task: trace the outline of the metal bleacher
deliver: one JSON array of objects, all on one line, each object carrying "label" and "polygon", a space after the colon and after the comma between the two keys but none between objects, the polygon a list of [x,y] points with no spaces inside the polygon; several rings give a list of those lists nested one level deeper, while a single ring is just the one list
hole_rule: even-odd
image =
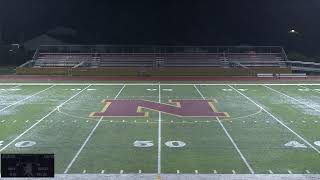
[{"label": "metal bleacher", "polygon": [[162,68],[180,67],[184,68],[193,67],[221,67],[225,68],[234,67],[244,67],[248,68],[253,67],[286,67],[286,63],[287,59],[284,51],[282,47],[273,46],[257,47],[250,46],[226,47],[211,46],[205,47],[179,46],[112,46],[106,45],[84,46],[68,45],[70,46],[41,46],[35,53],[32,60],[28,63],[25,63],[24,66],[39,68],[40,67],[55,67],[80,68],[82,67],[91,68],[133,67],[139,67]]}]

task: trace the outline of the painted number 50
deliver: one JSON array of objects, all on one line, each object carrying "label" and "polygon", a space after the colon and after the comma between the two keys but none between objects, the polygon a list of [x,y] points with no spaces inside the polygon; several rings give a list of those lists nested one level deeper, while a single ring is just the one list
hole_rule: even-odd
[{"label": "painted number 50", "polygon": [[[185,142],[179,141],[168,141],[164,143],[167,147],[172,148],[178,148],[183,147],[187,144]],[[136,141],[132,144],[136,147],[139,147],[143,148],[150,147],[154,146],[154,143],[151,141],[142,141],[138,140],[140,141]]]}]

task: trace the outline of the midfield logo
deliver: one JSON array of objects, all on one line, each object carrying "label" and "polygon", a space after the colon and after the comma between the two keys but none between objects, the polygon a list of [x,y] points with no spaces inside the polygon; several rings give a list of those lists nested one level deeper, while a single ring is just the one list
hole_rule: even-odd
[{"label": "midfield logo", "polygon": [[169,104],[165,104],[151,101],[143,100],[130,100],[121,99],[117,100],[104,100],[103,103],[107,103],[101,112],[95,112],[91,113],[90,117],[149,117],[149,112],[143,112],[143,109],[156,111],[173,115],[179,117],[230,117],[226,112],[218,112],[215,108],[213,104],[213,100],[169,100]]}]

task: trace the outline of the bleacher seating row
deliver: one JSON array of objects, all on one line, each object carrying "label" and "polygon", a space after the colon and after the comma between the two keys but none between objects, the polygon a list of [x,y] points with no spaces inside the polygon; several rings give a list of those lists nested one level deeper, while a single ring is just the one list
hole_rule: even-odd
[{"label": "bleacher seating row", "polygon": [[34,61],[33,67],[94,67],[92,68],[99,67],[232,67],[236,66],[243,67],[286,67],[286,64],[280,53],[232,53],[228,54],[222,53],[171,53],[165,54],[143,53],[130,54],[130,53],[123,54],[119,53],[47,53],[40,53]]}]

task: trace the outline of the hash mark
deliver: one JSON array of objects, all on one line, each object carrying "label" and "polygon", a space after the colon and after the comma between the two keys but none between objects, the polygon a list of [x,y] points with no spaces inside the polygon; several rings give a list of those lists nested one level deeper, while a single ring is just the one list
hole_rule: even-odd
[{"label": "hash mark", "polygon": [[268,170],[270,174],[273,174],[273,171],[272,170]]},{"label": "hash mark", "polygon": [[308,170],[305,171],[307,172],[305,173],[310,174],[310,171]]},{"label": "hash mark", "polygon": [[214,170],[214,174],[217,174],[217,170]]}]

